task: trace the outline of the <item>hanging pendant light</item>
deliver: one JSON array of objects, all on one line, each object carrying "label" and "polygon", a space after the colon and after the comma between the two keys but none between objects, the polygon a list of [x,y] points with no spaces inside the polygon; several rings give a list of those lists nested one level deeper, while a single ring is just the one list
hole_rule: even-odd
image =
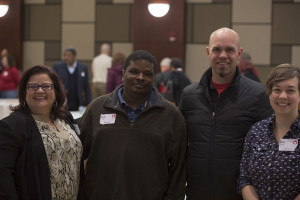
[{"label": "hanging pendant light", "polygon": [[7,5],[0,5],[0,17],[1,17],[5,16],[9,8],[9,6]]},{"label": "hanging pendant light", "polygon": [[152,16],[153,15],[155,17],[161,17],[165,16],[168,12],[170,8],[170,6],[169,1],[163,0],[150,0],[149,4],[148,5],[148,10]]}]

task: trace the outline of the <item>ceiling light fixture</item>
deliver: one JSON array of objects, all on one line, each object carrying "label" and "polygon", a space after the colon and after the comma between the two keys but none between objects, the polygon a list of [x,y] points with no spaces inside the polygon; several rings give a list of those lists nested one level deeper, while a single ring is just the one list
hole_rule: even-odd
[{"label": "ceiling light fixture", "polygon": [[151,15],[153,15],[155,17],[161,17],[165,16],[168,12],[170,8],[170,5],[168,1],[160,0],[152,0],[148,5],[148,9]]},{"label": "ceiling light fixture", "polygon": [[0,17],[1,17],[5,16],[9,8],[9,6],[7,5],[0,5]]}]

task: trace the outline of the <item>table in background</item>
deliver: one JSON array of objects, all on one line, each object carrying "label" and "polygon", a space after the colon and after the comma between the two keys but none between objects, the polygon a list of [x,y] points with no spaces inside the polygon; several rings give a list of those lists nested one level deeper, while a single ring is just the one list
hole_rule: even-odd
[{"label": "table in background", "polygon": [[11,105],[14,106],[18,105],[19,101],[18,99],[0,99],[0,119],[2,119],[9,115],[12,111],[11,111],[9,106]]}]

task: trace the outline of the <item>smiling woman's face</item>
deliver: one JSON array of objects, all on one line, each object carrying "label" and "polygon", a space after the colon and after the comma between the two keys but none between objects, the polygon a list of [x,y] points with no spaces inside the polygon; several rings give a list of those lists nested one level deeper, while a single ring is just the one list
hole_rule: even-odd
[{"label": "smiling woman's face", "polygon": [[[43,90],[40,86],[36,91],[28,89],[28,86],[26,89],[26,101],[28,106],[33,114],[46,116],[49,117],[51,109],[56,97],[55,94],[55,88],[53,88],[49,90]],[[47,74],[35,74],[30,77],[27,84],[36,84],[40,85],[45,84],[53,84],[52,80],[50,78]]]},{"label": "smiling woman's face", "polygon": [[271,92],[269,96],[270,103],[272,107],[275,112],[276,116],[280,115],[285,116],[292,116],[290,115],[298,116],[298,107],[300,100],[300,98],[298,86],[298,81],[299,81],[297,77],[294,77],[294,78],[282,81],[277,83],[273,85]]}]

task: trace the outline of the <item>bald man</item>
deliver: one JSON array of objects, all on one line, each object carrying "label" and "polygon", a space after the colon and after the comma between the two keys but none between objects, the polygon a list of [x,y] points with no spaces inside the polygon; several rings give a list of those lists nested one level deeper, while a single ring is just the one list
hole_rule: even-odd
[{"label": "bald man", "polygon": [[244,139],[249,129],[254,123],[263,119],[271,115],[272,111],[263,85],[259,83],[246,78],[240,74],[237,63],[244,50],[240,46],[240,39],[238,34],[234,31],[228,28],[221,28],[212,33],[209,40],[209,46],[205,49],[210,63],[210,67],[203,75],[199,83],[192,84],[184,89],[181,101],[179,106],[185,117],[187,125],[189,144],[187,167],[187,200],[197,200],[201,199],[210,200],[239,200],[243,198],[237,191],[237,180],[239,173],[239,166],[243,148]]},{"label": "bald man", "polygon": [[92,95],[93,99],[94,99],[105,94],[106,88],[107,79],[108,69],[111,68],[112,63],[112,59],[110,55],[111,49],[109,44],[105,43],[103,43],[100,48],[100,54],[93,59],[92,64],[92,74],[93,76],[92,80],[93,84]]}]

